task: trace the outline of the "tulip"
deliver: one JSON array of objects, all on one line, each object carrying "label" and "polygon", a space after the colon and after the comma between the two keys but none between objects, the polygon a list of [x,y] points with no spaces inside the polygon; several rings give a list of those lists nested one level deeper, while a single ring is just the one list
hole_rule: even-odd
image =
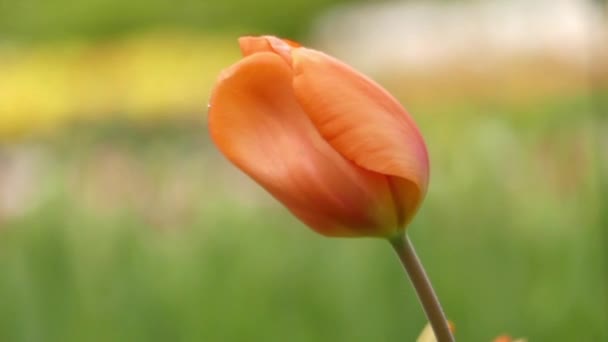
[{"label": "tulip", "polygon": [[395,98],[375,82],[338,60],[318,51],[302,47],[298,43],[269,36],[240,38],[239,42],[244,58],[222,72],[213,90],[208,117],[211,136],[218,148],[228,159],[262,186],[304,223],[325,236],[353,236],[392,237],[401,235],[417,211],[426,193],[429,175],[428,152],[419,130],[411,117]]},{"label": "tulip", "polygon": [[217,146],[228,159],[257,182],[288,208],[298,218],[317,232],[328,236],[383,237],[389,240],[410,278],[439,342],[454,341],[445,315],[405,230],[418,209],[427,191],[429,172],[428,154],[422,137],[413,120],[396,99],[376,83],[338,60],[318,51],[305,48],[294,42],[270,36],[240,38],[239,42],[244,58],[223,72],[214,88],[209,107],[209,130]]}]

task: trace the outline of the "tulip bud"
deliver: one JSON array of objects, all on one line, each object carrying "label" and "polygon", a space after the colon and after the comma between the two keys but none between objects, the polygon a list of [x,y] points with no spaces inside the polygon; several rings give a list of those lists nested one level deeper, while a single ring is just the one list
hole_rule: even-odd
[{"label": "tulip bud", "polygon": [[318,51],[302,47],[296,43],[270,36],[257,37],[243,37],[239,41],[244,58],[222,72],[213,90],[209,112],[209,128],[212,138],[219,149],[228,159],[262,186],[302,221],[316,231],[327,236],[365,236],[392,237],[402,232],[413,217],[426,194],[429,174],[428,153],[423,139],[413,120],[396,99],[375,82],[338,60]]}]

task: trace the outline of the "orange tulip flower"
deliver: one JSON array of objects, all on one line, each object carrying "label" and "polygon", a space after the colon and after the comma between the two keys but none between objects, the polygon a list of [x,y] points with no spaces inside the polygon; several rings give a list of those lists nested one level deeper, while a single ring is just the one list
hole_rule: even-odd
[{"label": "orange tulip flower", "polygon": [[228,159],[262,186],[281,202],[297,217],[317,232],[329,236],[365,236],[392,237],[402,232],[415,214],[425,195],[429,176],[429,166],[427,150],[422,137],[412,118],[393,96],[376,83],[340,61],[321,52],[303,47],[296,43],[270,36],[240,38],[239,42],[244,58],[222,72],[212,94],[209,112],[209,128],[215,144]]}]

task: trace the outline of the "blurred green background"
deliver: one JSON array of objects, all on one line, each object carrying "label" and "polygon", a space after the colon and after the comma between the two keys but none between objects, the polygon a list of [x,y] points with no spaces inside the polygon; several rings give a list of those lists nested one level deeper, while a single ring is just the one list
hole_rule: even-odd
[{"label": "blurred green background", "polygon": [[[461,341],[489,341],[503,333],[536,341],[608,341],[608,91],[605,6],[576,0],[516,2],[432,2],[425,4],[315,0],[213,1],[26,0],[0,3],[0,341],[414,341],[425,324],[424,315],[388,244],[374,239],[328,239],[314,234],[223,158],[212,145],[205,126],[206,104],[215,76],[240,57],[236,40],[239,35],[267,33],[300,40],[310,46],[323,49],[367,72],[400,98],[419,124],[430,150],[432,171],[429,195],[409,231]],[[452,30],[463,26],[453,14],[490,30]],[[426,39],[417,45],[410,42],[418,27]],[[500,35],[512,28],[521,29],[526,35]],[[495,45],[475,44],[482,33]],[[525,17],[501,26],[499,18]],[[533,28],[548,26],[548,33],[534,35]],[[535,37],[531,48],[521,43],[529,35]]]}]

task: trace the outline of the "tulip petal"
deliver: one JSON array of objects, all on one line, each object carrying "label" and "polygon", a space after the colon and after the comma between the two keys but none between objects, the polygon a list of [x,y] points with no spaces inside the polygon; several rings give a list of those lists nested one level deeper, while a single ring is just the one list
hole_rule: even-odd
[{"label": "tulip petal", "polygon": [[294,75],[293,88],[298,101],[325,140],[344,157],[365,169],[387,175],[396,200],[399,204],[397,210],[400,223],[404,225],[412,218],[426,193],[429,169],[427,150],[421,135],[413,120],[396,99],[376,83],[343,63],[321,52],[304,48],[294,48],[292,54]]},{"label": "tulip petal", "polygon": [[239,43],[243,56],[248,56],[255,53],[264,52],[274,52],[283,58],[288,64],[292,64],[291,52],[292,48],[300,47],[299,43],[286,39],[282,39],[272,36],[264,36],[258,37],[247,36],[239,38]]},{"label": "tulip petal", "polygon": [[251,55],[255,53],[264,52],[274,52],[269,42],[265,37],[260,37],[246,36],[238,39],[239,45],[242,53],[244,57]]},{"label": "tulip petal", "polygon": [[221,74],[212,96],[209,113],[209,127],[213,140],[225,156],[267,190],[301,220],[322,234],[333,236],[385,236],[394,232],[397,227],[397,219],[391,207],[391,192],[385,176],[359,167],[339,154],[323,139],[297,101],[292,89],[293,71],[283,58],[273,52],[257,52],[246,57]]}]

